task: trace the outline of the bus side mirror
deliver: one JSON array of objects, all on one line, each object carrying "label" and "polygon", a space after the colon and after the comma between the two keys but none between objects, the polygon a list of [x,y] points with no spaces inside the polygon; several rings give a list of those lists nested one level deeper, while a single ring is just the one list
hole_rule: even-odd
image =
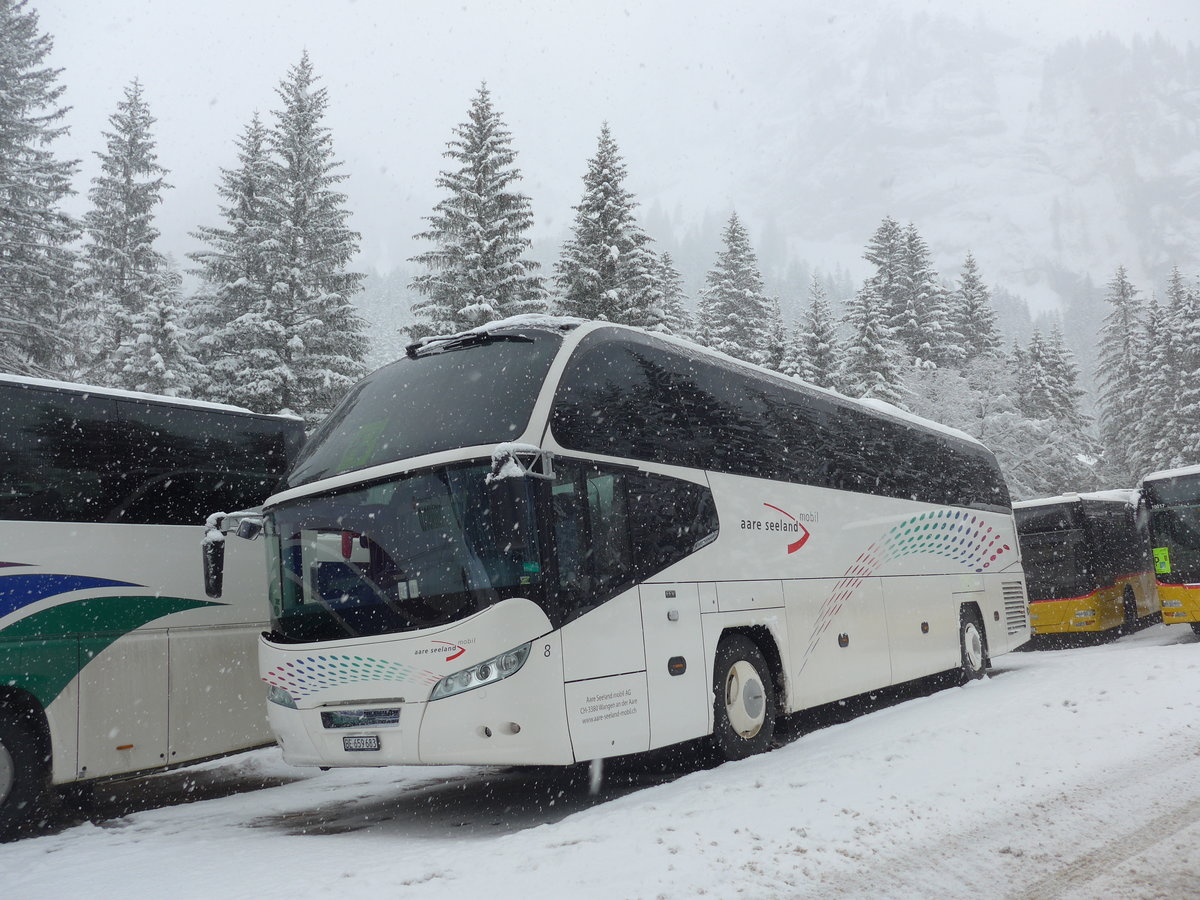
[{"label": "bus side mirror", "polygon": [[202,563],[206,596],[217,599],[222,595],[225,548],[225,534],[220,530],[224,517],[218,513],[208,518],[202,543]]},{"label": "bus side mirror", "polygon": [[254,540],[262,533],[264,526],[261,518],[248,517],[241,519],[238,525],[236,533],[239,538],[250,540]]}]

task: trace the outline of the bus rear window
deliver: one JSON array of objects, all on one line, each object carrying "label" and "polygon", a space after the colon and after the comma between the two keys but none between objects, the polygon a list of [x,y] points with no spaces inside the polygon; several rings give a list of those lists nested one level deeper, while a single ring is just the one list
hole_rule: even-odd
[{"label": "bus rear window", "polygon": [[406,357],[379,370],[358,383],[313,435],[287,481],[290,488],[343,473],[442,450],[515,440],[527,427],[535,402],[550,365],[561,344],[561,336],[532,328],[500,339],[472,343],[461,347]]}]

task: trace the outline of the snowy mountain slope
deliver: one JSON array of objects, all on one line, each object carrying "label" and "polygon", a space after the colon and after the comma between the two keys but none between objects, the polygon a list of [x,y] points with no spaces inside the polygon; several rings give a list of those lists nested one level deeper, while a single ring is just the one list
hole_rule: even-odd
[{"label": "snowy mountain slope", "polygon": [[780,21],[780,35],[747,80],[765,87],[746,102],[737,146],[751,158],[732,194],[750,194],[747,212],[779,223],[798,255],[829,268],[834,262],[860,269],[861,246],[884,215],[917,223],[944,269],[954,271],[971,249],[990,281],[1025,295],[1038,309],[1062,301],[1073,281],[1086,274],[1101,283],[1122,263],[1138,283],[1161,284],[1172,265],[1194,270],[1200,259],[1200,51],[1187,33],[1147,39],[1100,35],[1047,48],[1024,35],[950,14],[912,15],[882,7],[873,15],[789,16]]},{"label": "snowy mountain slope", "polygon": [[[581,778],[558,772],[470,769],[295,770],[283,765],[273,749],[190,770],[198,792],[213,799],[135,812],[0,846],[0,893],[29,900],[77,895],[262,898],[354,893],[373,896],[440,897],[450,892],[507,898],[555,893],[578,898],[647,897],[1185,897],[1200,883],[1200,752],[1200,640],[1186,629],[1155,626],[1106,646],[1006,655],[987,680],[909,700],[809,733],[766,755],[689,774],[635,791],[617,785],[591,800]],[[258,778],[270,786],[224,797],[223,781],[239,790]],[[171,773],[139,783],[143,791],[184,775]]]}]

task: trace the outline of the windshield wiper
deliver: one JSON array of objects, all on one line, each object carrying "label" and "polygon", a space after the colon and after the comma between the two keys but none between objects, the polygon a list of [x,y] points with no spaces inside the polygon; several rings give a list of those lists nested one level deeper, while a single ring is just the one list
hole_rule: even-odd
[{"label": "windshield wiper", "polygon": [[532,343],[534,339],[520,334],[497,333],[484,331],[452,336],[447,338],[426,338],[408,345],[405,349],[406,356],[411,359],[483,345],[498,341]]}]

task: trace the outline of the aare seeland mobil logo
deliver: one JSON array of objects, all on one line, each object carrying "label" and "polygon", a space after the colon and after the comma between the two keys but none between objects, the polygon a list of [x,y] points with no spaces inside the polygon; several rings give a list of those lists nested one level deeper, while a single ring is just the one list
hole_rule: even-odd
[{"label": "aare seeland mobil logo", "polygon": [[779,514],[784,518],[741,519],[741,530],[765,533],[782,533],[794,537],[787,545],[787,551],[789,555],[798,551],[805,545],[811,535],[804,523],[815,524],[817,520],[817,513],[801,513],[795,515],[773,504],[764,502],[763,506]]}]

